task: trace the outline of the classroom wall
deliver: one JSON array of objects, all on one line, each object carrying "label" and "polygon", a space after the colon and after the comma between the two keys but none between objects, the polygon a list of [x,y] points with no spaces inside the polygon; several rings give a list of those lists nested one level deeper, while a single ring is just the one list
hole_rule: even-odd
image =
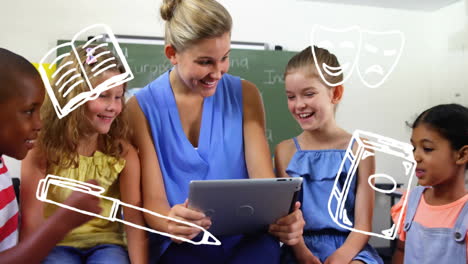
[{"label": "classroom wall", "polygon": [[[437,50],[434,54],[437,62],[432,63],[432,70],[435,81],[431,87],[430,94],[430,101],[432,105],[443,103],[458,103],[467,106],[468,104],[468,16],[468,0],[464,0],[456,3],[440,10],[437,14],[439,22],[433,32],[443,32],[444,38],[439,38]],[[468,186],[468,170],[465,174],[465,185]]]},{"label": "classroom wall", "polygon": [[466,105],[468,101],[467,77],[468,69],[468,9],[466,5],[467,1],[460,1],[452,5],[442,9],[435,16],[438,22],[432,31],[435,36],[437,36],[433,56],[432,69],[435,81],[431,87],[430,96],[430,100],[431,104],[455,102]]}]

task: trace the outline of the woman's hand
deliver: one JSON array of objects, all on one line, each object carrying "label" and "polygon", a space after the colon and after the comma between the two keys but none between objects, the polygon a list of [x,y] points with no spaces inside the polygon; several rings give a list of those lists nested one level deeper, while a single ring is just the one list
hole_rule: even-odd
[{"label": "woman's hand", "polygon": [[269,228],[269,232],[280,239],[281,242],[289,246],[294,246],[302,239],[303,229],[305,225],[305,222],[303,218],[302,211],[299,209],[301,205],[300,202],[296,202],[294,211],[288,215],[281,218],[277,220],[275,224],[271,224]]},{"label": "woman's hand", "polygon": [[[211,226],[211,222],[210,218],[206,216],[201,212],[196,211],[188,208],[188,199],[183,204],[179,204],[172,207],[168,215],[169,217],[188,222],[195,224],[206,229],[207,229]],[[185,238],[190,240],[196,237],[202,230],[185,224],[174,221],[168,220],[168,232],[172,235]],[[174,238],[171,239],[177,243],[182,243],[182,241]]]}]

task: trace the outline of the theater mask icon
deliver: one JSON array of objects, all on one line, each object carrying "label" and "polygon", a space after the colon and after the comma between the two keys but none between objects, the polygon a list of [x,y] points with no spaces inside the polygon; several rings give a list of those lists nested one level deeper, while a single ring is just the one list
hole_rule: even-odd
[{"label": "theater mask icon", "polygon": [[373,32],[374,31],[361,30],[362,39],[359,58],[357,64],[357,70],[359,77],[363,83],[365,85],[370,88],[377,88],[383,84],[394,70],[400,58],[404,47],[405,41],[403,33],[399,31]]},{"label": "theater mask icon", "polygon": [[[345,154],[336,176],[334,186],[329,197],[328,206],[329,215],[337,225],[347,230],[390,240],[395,238],[401,222],[402,214],[406,210],[407,198],[404,198],[401,212],[397,217],[397,223],[391,222],[373,226],[373,230],[360,230],[354,226],[354,211],[347,211],[347,208],[354,208],[359,170],[361,164],[370,158],[377,165],[375,171],[372,175],[364,175],[369,180],[364,184],[369,184],[371,189],[375,191],[376,196],[380,193],[385,195],[397,192],[398,183],[394,178],[404,179],[403,185],[409,192],[412,186],[416,164],[413,157],[411,145],[386,137],[369,132],[356,130],[353,135]],[[387,220],[391,218],[388,208],[386,208],[387,214],[386,216],[374,214],[374,219],[382,219]],[[386,166],[378,166],[379,163]],[[376,184],[380,182],[386,184]]]},{"label": "theater mask icon", "polygon": [[[337,56],[340,66],[338,67],[324,63],[319,63],[317,60],[317,55],[312,47],[312,51],[316,67],[321,78],[327,85],[332,86],[342,85],[351,75],[356,65],[360,51],[359,51],[361,44],[361,35],[359,27],[355,26],[342,29],[335,29],[326,27],[319,25],[315,25],[310,36],[311,46],[315,46],[326,49]],[[334,82],[326,78],[326,76],[337,76],[343,73],[343,80],[338,82]]]}]

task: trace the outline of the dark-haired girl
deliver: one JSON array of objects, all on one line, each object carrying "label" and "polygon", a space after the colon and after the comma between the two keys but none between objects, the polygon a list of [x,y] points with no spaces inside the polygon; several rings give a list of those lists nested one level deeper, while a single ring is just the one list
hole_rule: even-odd
[{"label": "dark-haired girl", "polygon": [[[468,161],[468,108],[455,104],[448,104],[433,107],[423,112],[414,122],[411,142],[414,147],[414,158],[417,163],[416,174],[420,186],[411,191],[405,211],[404,222],[401,226],[398,247],[394,257],[394,263],[418,263],[458,263],[463,264],[467,263],[468,192],[465,186],[465,173]],[[396,217],[402,208],[402,202],[392,207],[392,215]]]}]

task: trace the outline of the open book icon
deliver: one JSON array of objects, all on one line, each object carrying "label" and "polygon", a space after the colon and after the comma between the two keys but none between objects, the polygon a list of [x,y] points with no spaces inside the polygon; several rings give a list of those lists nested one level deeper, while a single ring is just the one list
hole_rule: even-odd
[{"label": "open book icon", "polygon": [[[46,90],[57,114],[60,119],[86,102],[97,98],[102,92],[132,80],[134,76],[116,39],[110,28],[106,25],[102,24],[96,24],[83,29],[76,34],[74,36],[70,42],[64,43],[50,50],[40,61],[39,71],[44,82]],[[92,44],[91,52],[100,47],[108,47],[110,43],[113,45],[115,55],[120,62],[124,69],[123,73],[113,76],[94,87],[90,81],[91,78],[98,76],[107,70],[117,66],[117,64],[103,61],[95,64],[91,74],[94,76],[88,76],[84,68],[83,61],[77,60],[79,62],[76,69],[66,70],[63,68],[70,67],[71,61],[57,68],[52,74],[51,79],[47,78],[47,73],[53,66],[69,56],[74,56],[79,58],[80,49],[89,49]],[[83,92],[75,96],[66,102],[61,104],[57,99],[59,96],[66,97],[76,86],[82,84],[86,84],[90,91]],[[85,39],[96,31],[102,32],[96,35],[81,46],[76,45],[77,39]],[[98,53],[93,53],[94,59],[105,54],[102,53],[111,53],[109,51]],[[58,57],[54,56],[60,51],[66,51]],[[50,69],[43,68],[48,66]]]}]

